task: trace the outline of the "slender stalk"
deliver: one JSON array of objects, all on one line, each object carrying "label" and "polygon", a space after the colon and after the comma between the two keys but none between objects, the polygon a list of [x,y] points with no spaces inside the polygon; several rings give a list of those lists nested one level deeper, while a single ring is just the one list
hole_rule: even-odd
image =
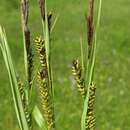
[{"label": "slender stalk", "polygon": [[82,66],[83,78],[85,74],[85,70],[84,59],[84,53],[83,44],[83,40],[81,36],[80,41],[80,47],[81,59]]}]

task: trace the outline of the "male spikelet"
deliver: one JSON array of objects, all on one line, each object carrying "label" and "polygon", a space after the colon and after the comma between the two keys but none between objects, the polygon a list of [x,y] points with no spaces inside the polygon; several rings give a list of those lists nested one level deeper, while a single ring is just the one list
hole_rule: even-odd
[{"label": "male spikelet", "polygon": [[[43,22],[45,22],[45,7],[46,9],[45,4],[45,0],[38,0],[40,11],[40,12]],[[53,12],[47,12],[48,28],[50,34],[51,27],[52,13]]]},{"label": "male spikelet", "polygon": [[44,22],[45,20],[45,0],[38,0],[40,10],[41,16]]},{"label": "male spikelet", "polygon": [[38,51],[41,65],[41,69],[38,73],[38,76],[39,90],[41,102],[43,113],[48,129],[49,130],[53,130],[55,126],[54,119],[53,104],[52,106],[51,97],[49,92],[48,81],[48,72],[47,68],[46,55],[45,45],[44,40],[41,39],[41,37],[37,37],[35,40],[37,51]]},{"label": "male spikelet", "polygon": [[94,111],[94,105],[96,90],[96,86],[93,82],[90,87],[90,92],[88,93],[90,93],[89,97],[88,106],[87,114],[86,117],[87,115],[86,120],[86,130],[94,130],[95,126],[95,122]]},{"label": "male spikelet", "polygon": [[27,73],[29,88],[30,90],[32,87],[32,79],[33,63],[33,59],[32,48],[30,38],[30,30],[28,25],[29,9],[29,0],[21,0],[21,16],[22,20],[23,32],[24,40],[25,44],[24,42],[25,46],[27,59],[26,58],[27,62]]},{"label": "male spikelet", "polygon": [[26,118],[27,121],[29,126],[30,130],[32,129],[32,124],[31,115],[28,109],[28,105],[26,101],[26,97],[23,83],[21,81],[18,77],[17,79],[19,90],[21,97],[24,110]]},{"label": "male spikelet", "polygon": [[84,99],[86,94],[86,93],[84,81],[82,75],[82,71],[81,66],[79,60],[74,60],[72,66],[72,73],[74,76],[77,83],[78,90],[82,96]]},{"label": "male spikelet", "polygon": [[93,23],[93,19],[94,13],[93,15],[94,9],[94,0],[89,0],[89,4],[86,18],[87,26],[87,31],[88,45],[88,60],[90,58],[91,54],[93,40],[94,28]]}]

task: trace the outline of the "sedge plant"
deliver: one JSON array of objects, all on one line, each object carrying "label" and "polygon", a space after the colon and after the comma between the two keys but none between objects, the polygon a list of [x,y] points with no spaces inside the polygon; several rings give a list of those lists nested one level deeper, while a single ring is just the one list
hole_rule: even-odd
[{"label": "sedge plant", "polygon": [[[95,128],[95,122],[96,124],[94,113],[94,105],[96,93],[96,86],[94,82],[94,72],[96,57],[96,56],[97,36],[99,27],[101,14],[101,10],[102,0],[99,0],[98,14],[97,19],[96,27],[94,28],[94,7],[94,1],[96,0],[89,0],[88,9],[86,18],[87,32],[87,53],[85,53],[84,55],[82,39],[81,42],[81,64],[80,61],[77,59],[75,59],[72,64],[72,73],[75,78],[77,84],[77,88],[83,98],[84,105],[83,106],[83,111],[81,119],[81,130],[94,130]],[[85,57],[86,59],[83,58]]]},{"label": "sedge plant", "polygon": [[[33,123],[33,117],[41,130],[55,130],[56,128],[55,122],[54,99],[54,89],[52,79],[51,56],[51,44],[50,35],[53,30],[57,20],[59,16],[57,16],[52,24],[52,13],[47,11],[47,0],[38,0],[41,17],[41,20],[43,28],[43,34],[35,38],[33,44],[31,41],[30,34],[31,34],[28,23],[29,11],[29,0],[21,0],[21,16],[23,35],[24,54],[25,76],[26,77],[25,81],[22,81],[20,76],[17,73],[13,64],[13,59],[8,44],[7,39],[4,28],[0,26],[0,46],[3,56],[6,67],[8,72],[13,99],[16,113],[20,129],[23,130],[34,130]],[[87,54],[84,55],[83,48],[83,44],[81,41],[81,59],[82,63],[77,59],[73,61],[72,68],[72,72],[74,76],[77,83],[77,87],[83,99],[84,103],[83,111],[81,121],[81,130],[94,130],[95,126],[94,108],[94,104],[96,91],[96,86],[94,82],[94,69],[95,65],[96,53],[97,35],[100,21],[101,7],[102,0],[99,0],[99,6],[97,24],[95,30],[94,29],[93,20],[94,0],[89,0],[89,4],[88,11],[86,19],[88,31],[87,35],[88,39]],[[37,102],[34,106],[31,104],[33,99],[32,96],[32,91],[34,86],[36,86],[38,90],[38,94],[39,100],[41,105],[39,106]],[[37,70],[36,69],[36,74],[33,73],[35,66],[34,58],[32,48],[34,47],[37,51],[39,62],[39,66]],[[37,86],[33,83],[36,78]],[[85,56],[88,59],[84,60]]]},{"label": "sedge plant", "polygon": [[23,130],[34,130],[33,125],[32,118],[34,118],[36,122],[41,129],[48,130],[55,130],[54,112],[53,95],[51,75],[50,57],[49,46],[50,39],[49,37],[51,32],[54,27],[55,23],[56,25],[57,17],[51,27],[51,19],[52,15],[51,13],[47,13],[46,2],[47,1],[42,0],[38,0],[42,19],[43,27],[43,36],[42,34],[43,39],[39,37],[35,39],[36,48],[39,55],[39,61],[40,67],[37,73],[37,79],[39,92],[38,96],[40,97],[41,105],[41,110],[36,103],[33,108],[32,101],[32,92],[34,84],[33,80],[35,76],[33,72],[34,65],[33,63],[33,59],[34,61],[32,49],[33,45],[31,41],[30,34],[31,33],[28,25],[29,9],[29,1],[27,0],[21,0],[21,16],[23,35],[24,54],[25,76],[26,77],[25,81],[21,81],[20,77],[16,72],[15,68],[13,64],[13,60],[8,44],[4,28],[0,26],[0,46],[8,73],[10,81],[13,98],[17,117],[19,124],[20,129]]}]

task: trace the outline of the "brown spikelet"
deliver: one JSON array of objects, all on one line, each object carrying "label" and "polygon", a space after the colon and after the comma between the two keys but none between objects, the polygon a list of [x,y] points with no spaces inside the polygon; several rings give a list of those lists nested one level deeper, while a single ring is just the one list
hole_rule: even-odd
[{"label": "brown spikelet", "polygon": [[30,88],[31,90],[32,86],[32,79],[33,65],[33,56],[31,47],[30,45],[30,49],[29,49],[27,57],[28,61],[28,80]]},{"label": "brown spikelet", "polygon": [[23,32],[25,44],[27,55],[27,67],[28,71],[27,69],[28,73],[27,71],[28,75],[28,81],[29,87],[31,90],[32,84],[31,85],[32,78],[33,63],[33,56],[31,47],[30,36],[30,31],[28,26],[28,22],[29,8],[29,1],[27,0],[21,0],[21,16],[22,20]]},{"label": "brown spikelet", "polygon": [[82,96],[84,99],[86,94],[86,93],[84,81],[82,75],[82,71],[81,66],[79,60],[74,60],[72,66],[72,73],[74,76],[77,83],[78,90]]},{"label": "brown spikelet", "polygon": [[52,22],[52,12],[49,12],[47,18],[48,16],[48,28],[50,34]]},{"label": "brown spikelet", "polygon": [[45,1],[43,0],[38,0],[39,4],[39,5],[41,16],[44,22],[45,20]]},{"label": "brown spikelet", "polygon": [[21,97],[24,110],[25,115],[28,125],[30,129],[31,130],[32,130],[32,126],[31,113],[29,112],[28,105],[26,99],[26,97],[23,83],[21,81],[18,77],[17,79],[17,83],[18,83],[19,90]]},{"label": "brown spikelet", "polygon": [[96,86],[93,82],[90,87],[90,92],[88,93],[90,93],[89,97],[88,106],[87,114],[86,123],[86,130],[94,130],[95,126],[95,121],[96,123],[94,115],[94,104],[96,92]]},{"label": "brown spikelet", "polygon": [[87,30],[88,44],[88,58],[90,58],[91,51],[92,47],[93,37],[94,30],[93,23],[93,14],[94,10],[93,12],[94,8],[94,0],[89,0],[89,3],[87,15],[86,19],[87,23]]},{"label": "brown spikelet", "polygon": [[[38,0],[40,11],[41,16],[44,22],[45,22],[45,0]],[[52,12],[47,12],[47,14],[48,26],[49,34],[51,29],[51,23],[52,25],[51,21],[52,23]]]}]

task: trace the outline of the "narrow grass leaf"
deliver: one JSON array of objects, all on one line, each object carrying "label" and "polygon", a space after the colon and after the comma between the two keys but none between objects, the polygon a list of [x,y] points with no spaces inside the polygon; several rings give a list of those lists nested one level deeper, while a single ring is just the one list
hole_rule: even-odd
[{"label": "narrow grass leaf", "polygon": [[16,79],[16,74],[13,64],[11,55],[8,45],[6,35],[4,29],[3,30],[1,26],[0,28],[0,32],[1,44],[0,42],[1,49],[4,59],[5,63],[8,73],[10,81],[12,93],[15,107],[16,113],[18,119],[19,125],[21,130],[29,130],[25,115],[23,107],[22,102],[18,88],[17,77]]},{"label": "narrow grass leaf", "polygon": [[43,130],[47,130],[47,128],[43,117],[38,107],[36,106],[35,106],[32,113],[35,120],[38,126]]},{"label": "narrow grass leaf", "polygon": [[59,15],[57,15],[52,25],[50,32],[52,33],[53,30],[56,24],[59,17]]}]

